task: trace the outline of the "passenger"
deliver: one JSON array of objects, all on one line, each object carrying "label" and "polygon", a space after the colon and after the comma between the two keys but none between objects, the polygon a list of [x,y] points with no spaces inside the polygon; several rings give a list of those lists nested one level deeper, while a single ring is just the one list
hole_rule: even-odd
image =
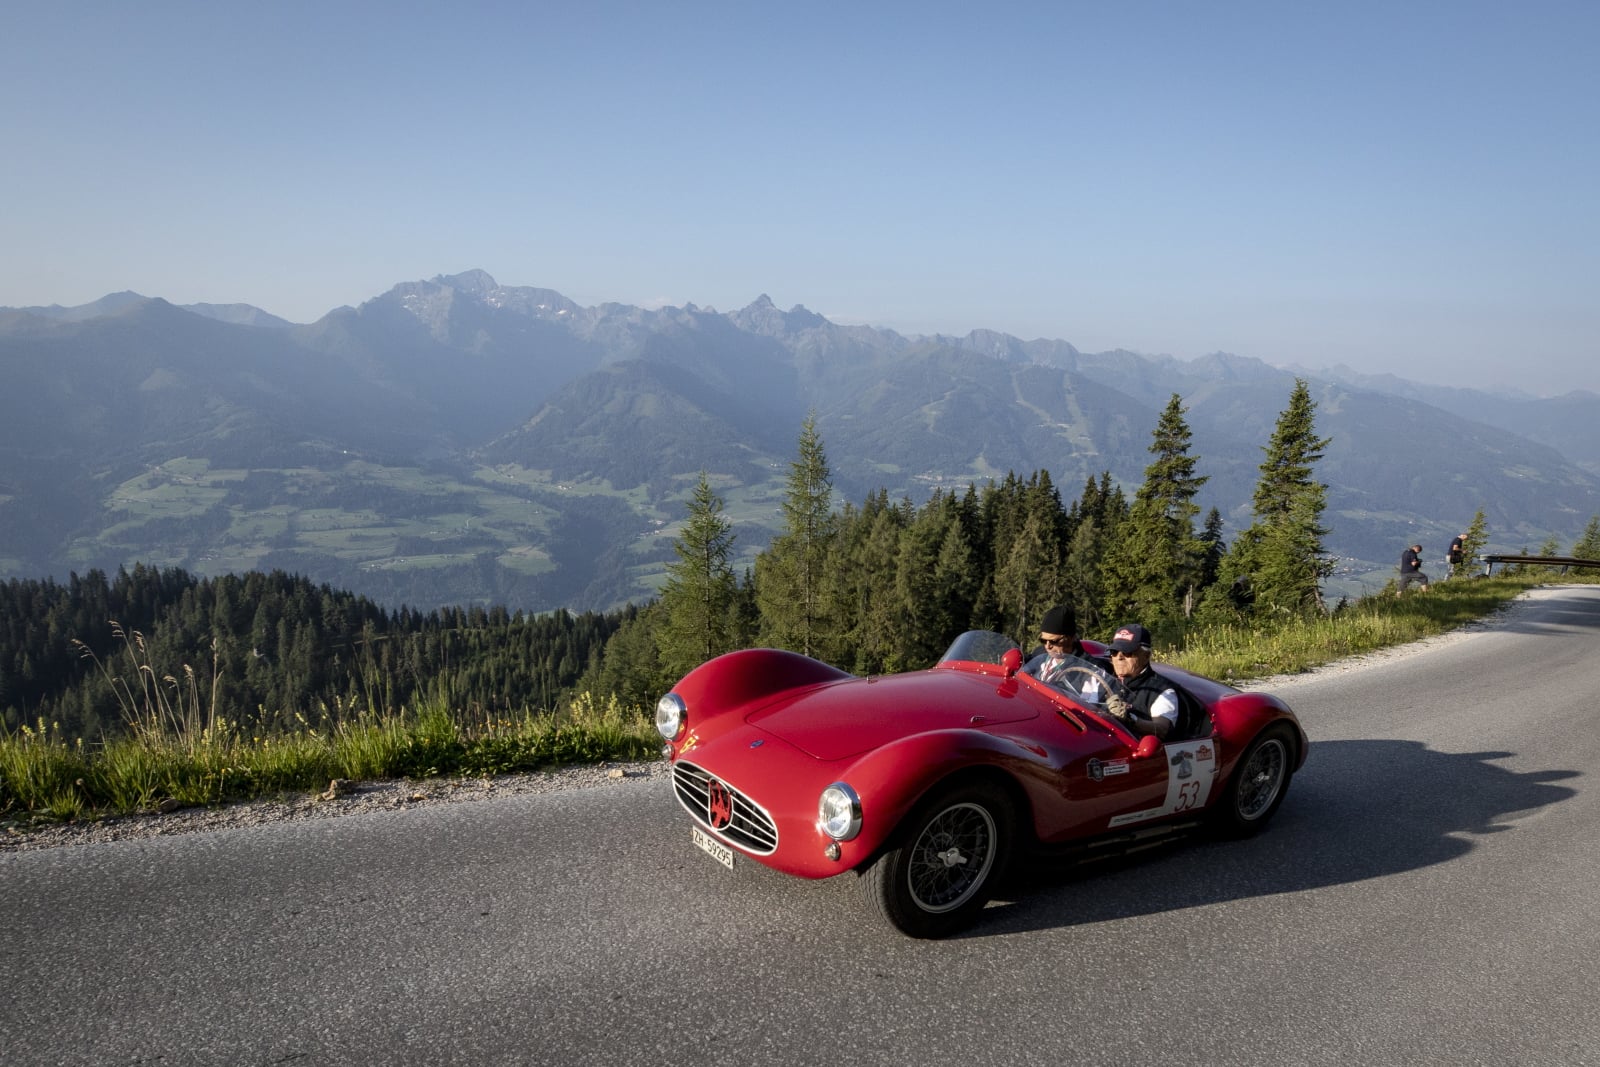
[{"label": "passenger", "polygon": [[[1065,669],[1075,657],[1109,672],[1112,664],[1092,655],[1083,646],[1079,638],[1074,610],[1070,606],[1060,605],[1047,610],[1041,621],[1040,634],[1043,656],[1036,652],[1022,671],[1046,683],[1083,692],[1083,677],[1072,678]],[[1097,696],[1083,693],[1091,699],[1098,700]]]},{"label": "passenger", "polygon": [[1186,704],[1175,685],[1151,669],[1151,640],[1148,630],[1140,624],[1129,624],[1119,628],[1109,645],[1113,666],[1118,679],[1126,690],[1129,707],[1122,720],[1135,734],[1152,734],[1163,740],[1177,740],[1183,738],[1193,725],[1185,722]]}]

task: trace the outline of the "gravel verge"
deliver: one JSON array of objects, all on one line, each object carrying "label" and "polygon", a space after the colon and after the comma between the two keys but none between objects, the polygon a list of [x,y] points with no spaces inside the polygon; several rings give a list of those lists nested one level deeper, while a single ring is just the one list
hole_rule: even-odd
[{"label": "gravel verge", "polygon": [[185,808],[169,812],[106,817],[95,821],[57,824],[10,825],[0,828],[0,853],[195,833],[280,822],[338,817],[431,804],[471,803],[504,796],[597,788],[620,788],[667,775],[670,767],[663,759],[649,761],[604,763],[559,768],[544,772],[477,778],[404,779],[366,782],[334,781],[323,793],[295,793],[208,808]]}]

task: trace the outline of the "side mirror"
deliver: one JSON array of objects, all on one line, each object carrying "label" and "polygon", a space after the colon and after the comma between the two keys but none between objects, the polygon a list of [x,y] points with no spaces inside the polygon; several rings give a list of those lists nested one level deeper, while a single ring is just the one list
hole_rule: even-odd
[{"label": "side mirror", "polygon": [[1139,741],[1132,754],[1132,758],[1138,760],[1147,759],[1155,755],[1160,746],[1160,740],[1154,735],[1144,735]]},{"label": "side mirror", "polygon": [[1002,656],[1001,665],[1005,672],[1005,677],[1012,678],[1020,670],[1023,661],[1021,652],[1015,648],[1010,648]]}]

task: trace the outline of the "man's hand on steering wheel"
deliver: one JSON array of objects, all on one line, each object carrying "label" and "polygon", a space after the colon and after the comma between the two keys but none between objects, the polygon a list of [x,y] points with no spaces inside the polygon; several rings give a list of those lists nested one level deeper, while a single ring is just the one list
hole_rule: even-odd
[{"label": "man's hand on steering wheel", "polygon": [[1113,692],[1108,692],[1105,701],[1105,706],[1108,712],[1119,720],[1128,721],[1131,711],[1129,704],[1121,697]]}]

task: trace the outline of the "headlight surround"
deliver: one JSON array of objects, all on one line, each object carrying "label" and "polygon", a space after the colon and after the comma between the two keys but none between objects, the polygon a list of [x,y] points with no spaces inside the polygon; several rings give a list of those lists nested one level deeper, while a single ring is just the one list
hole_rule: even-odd
[{"label": "headlight surround", "polygon": [[682,698],[674,692],[670,692],[660,698],[656,706],[655,721],[657,730],[666,741],[676,741],[684,732],[686,721],[686,705]]},{"label": "headlight surround", "polygon": [[828,836],[837,841],[849,841],[859,834],[862,824],[862,812],[860,797],[848,784],[841,781],[832,784],[824,789],[819,797],[818,818],[819,828]]}]

